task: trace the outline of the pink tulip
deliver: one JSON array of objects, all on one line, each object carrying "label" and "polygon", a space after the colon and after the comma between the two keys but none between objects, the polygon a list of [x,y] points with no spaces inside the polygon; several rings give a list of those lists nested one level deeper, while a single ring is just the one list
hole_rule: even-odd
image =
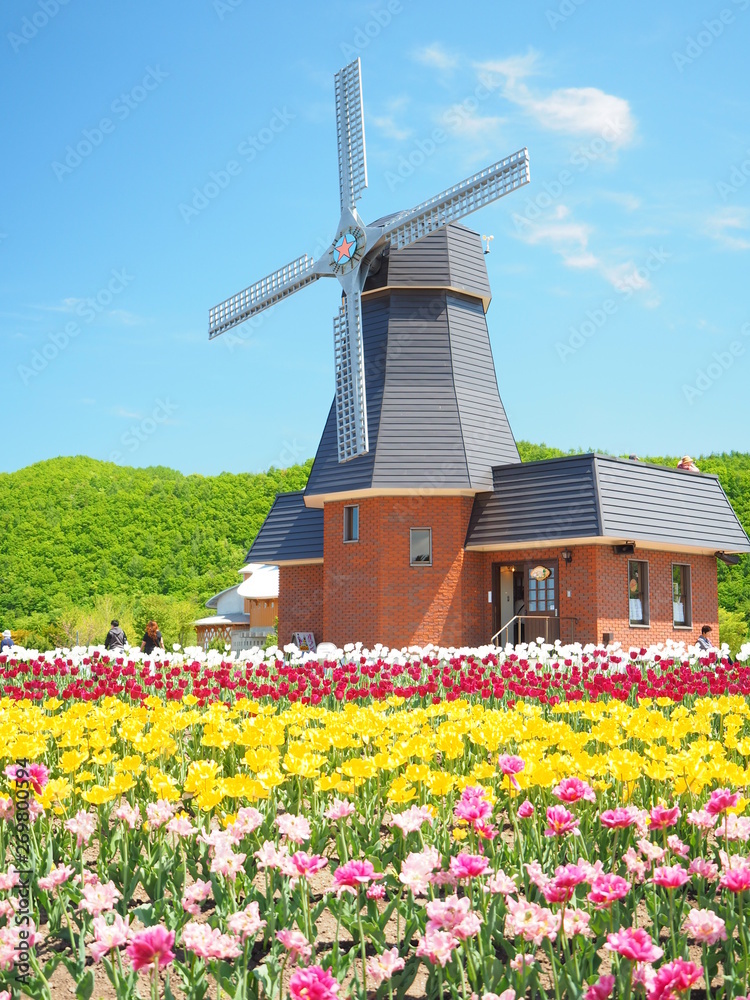
[{"label": "pink tulip", "polygon": [[300,957],[304,963],[308,961],[312,954],[312,948],[308,940],[301,932],[291,929],[286,929],[276,932],[276,937],[283,946],[289,952],[289,961],[296,962]]},{"label": "pink tulip", "polygon": [[522,819],[527,819],[533,816],[535,809],[532,803],[527,799],[517,808],[517,816]]},{"label": "pink tulip", "polygon": [[726,870],[721,876],[719,882],[719,886],[735,893],[739,893],[747,891],[750,887],[750,868],[744,867]]},{"label": "pink tulip", "polygon": [[392,948],[370,958],[367,963],[367,980],[377,989],[382,983],[391,979],[395,972],[403,970],[405,966],[405,960],[399,957],[397,947]]},{"label": "pink tulip", "polygon": [[162,968],[173,962],[175,958],[175,954],[172,949],[175,941],[175,932],[166,930],[163,925],[156,925],[139,932],[135,935],[126,949],[126,953],[130,959],[133,968],[137,971],[148,968]]},{"label": "pink tulip", "polygon": [[722,940],[727,940],[725,921],[712,911],[705,909],[692,909],[683,924],[683,932],[700,944],[705,944],[712,946]]},{"label": "pink tulip", "polygon": [[663,949],[654,944],[652,939],[643,928],[624,928],[614,933],[608,934],[604,949],[611,952],[616,952],[629,961],[634,962],[644,962],[651,963],[659,959],[663,954]]},{"label": "pink tulip", "polygon": [[655,868],[651,882],[656,885],[669,889],[677,889],[684,885],[690,878],[689,873],[679,863],[671,866],[663,866]]},{"label": "pink tulip", "polygon": [[650,1000],[671,1000],[679,996],[688,995],[692,987],[703,978],[702,969],[692,962],[679,958],[671,962],[664,964],[657,970],[654,981],[648,996]]},{"label": "pink tulip", "polygon": [[333,880],[336,887],[338,896],[345,891],[354,893],[360,886],[365,886],[371,881],[383,879],[386,875],[376,872],[372,863],[366,860],[352,860],[339,866],[333,873]]},{"label": "pink tulip", "polygon": [[667,807],[659,805],[652,808],[650,812],[649,829],[662,829],[674,825],[681,814],[679,806]]},{"label": "pink tulip", "polygon": [[616,901],[625,897],[630,890],[630,883],[625,879],[615,874],[609,873],[597,877],[592,883],[588,898],[598,910],[607,909]]},{"label": "pink tulip", "polygon": [[486,858],[481,855],[473,855],[462,851],[458,856],[450,858],[450,871],[457,879],[471,879],[482,875],[489,869],[489,864]]},{"label": "pink tulip", "polygon": [[576,777],[570,777],[564,779],[556,786],[552,789],[552,793],[563,802],[570,804],[583,800],[593,802],[597,800],[593,789],[587,783]]},{"label": "pink tulip", "polygon": [[706,812],[713,816],[717,816],[725,812],[736,805],[739,799],[739,793],[733,793],[729,788],[720,788],[711,792],[710,798],[705,807]]},{"label": "pink tulip", "polygon": [[294,972],[289,983],[290,997],[294,1000],[336,1000],[341,985],[333,978],[329,972],[317,964],[304,969],[300,969]]},{"label": "pink tulip", "polygon": [[584,995],[584,1000],[607,1000],[612,994],[616,980],[614,976],[610,975],[603,975],[592,985],[588,989]]},{"label": "pink tulip", "polygon": [[601,813],[599,817],[600,824],[605,827],[611,829],[623,829],[635,824],[636,820],[635,812],[632,808],[624,807],[619,807],[613,810],[607,810]]},{"label": "pink tulip", "polygon": [[548,825],[544,832],[546,837],[563,836],[570,832],[577,831],[579,824],[579,820],[563,806],[548,806],[546,813]]},{"label": "pink tulip", "polygon": [[520,787],[515,775],[521,772],[525,769],[525,761],[519,756],[515,755],[501,754],[498,759],[498,767],[503,774],[507,776],[516,789]]}]

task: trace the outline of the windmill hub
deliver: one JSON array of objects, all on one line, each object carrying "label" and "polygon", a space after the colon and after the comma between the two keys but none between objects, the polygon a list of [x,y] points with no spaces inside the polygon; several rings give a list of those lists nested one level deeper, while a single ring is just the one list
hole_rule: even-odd
[{"label": "windmill hub", "polygon": [[367,177],[360,59],[355,60],[336,74],[335,82],[341,215],[336,236],[327,252],[317,261],[305,254],[214,307],[209,313],[209,338],[216,337],[320,278],[336,277],[344,290],[341,309],[334,321],[334,345],[336,376],[336,408],[339,463],[347,461],[369,452],[361,295],[370,267],[388,246],[398,250],[466,216],[529,182],[529,160],[525,148],[481,171],[414,208],[386,217],[370,227],[363,224],[355,206],[367,185]]}]

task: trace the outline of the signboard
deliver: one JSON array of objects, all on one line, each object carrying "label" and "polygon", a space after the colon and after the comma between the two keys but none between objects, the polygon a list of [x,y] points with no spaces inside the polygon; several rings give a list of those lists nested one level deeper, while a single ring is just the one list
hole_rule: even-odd
[{"label": "signboard", "polygon": [[541,581],[545,580],[551,576],[551,570],[548,568],[540,565],[530,569],[529,574],[530,578],[537,581]]},{"label": "signboard", "polygon": [[292,641],[302,652],[316,652],[317,647],[313,632],[294,632],[292,635]]}]

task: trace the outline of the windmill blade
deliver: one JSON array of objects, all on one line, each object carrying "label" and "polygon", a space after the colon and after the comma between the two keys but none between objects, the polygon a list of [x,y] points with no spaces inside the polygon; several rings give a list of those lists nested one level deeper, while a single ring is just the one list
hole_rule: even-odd
[{"label": "windmill blade", "polygon": [[313,258],[305,254],[211,309],[209,313],[209,340],[236,326],[321,277],[321,274],[314,271],[315,264]]},{"label": "windmill blade", "polygon": [[335,86],[339,171],[341,210],[354,207],[362,192],[367,186],[367,175],[360,59],[358,58],[338,72],[335,77]]},{"label": "windmill blade", "polygon": [[344,462],[369,451],[362,328],[361,296],[359,291],[351,291],[346,294],[338,315],[334,320],[334,342],[336,389],[335,400],[337,428],[338,460]]},{"label": "windmill blade", "polygon": [[526,148],[470,177],[426,202],[397,216],[386,225],[384,233],[395,249],[401,249],[430,233],[473,212],[529,182],[529,164],[527,148]]}]

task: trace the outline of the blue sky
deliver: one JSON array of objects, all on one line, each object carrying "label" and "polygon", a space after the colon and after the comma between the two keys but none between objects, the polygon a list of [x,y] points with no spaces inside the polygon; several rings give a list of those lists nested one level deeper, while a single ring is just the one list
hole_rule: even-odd
[{"label": "blue sky", "polygon": [[501,394],[517,438],[642,455],[750,448],[745,398],[750,370],[750,107],[746,71],[750,39],[750,0],[670,3],[530,0],[514,5],[476,0],[463,5],[436,0],[261,4],[245,0],[142,0],[102,4],[89,0],[17,0],[0,11],[0,71],[3,87],[0,222],[0,316],[3,440],[0,468],[6,472],[56,455],[83,454],[133,465],[164,464],[187,472],[256,471],[313,455],[333,394],[332,319],[339,297],[331,282],[319,282],[244,327],[209,344],[206,331],[208,307],[303,253],[320,252],[339,221],[332,74],[358,54],[362,60],[370,184],[358,207],[366,221],[417,203],[524,145],[530,150],[532,184],[466,220],[478,232],[495,236],[487,262],[494,296],[488,317]]}]

